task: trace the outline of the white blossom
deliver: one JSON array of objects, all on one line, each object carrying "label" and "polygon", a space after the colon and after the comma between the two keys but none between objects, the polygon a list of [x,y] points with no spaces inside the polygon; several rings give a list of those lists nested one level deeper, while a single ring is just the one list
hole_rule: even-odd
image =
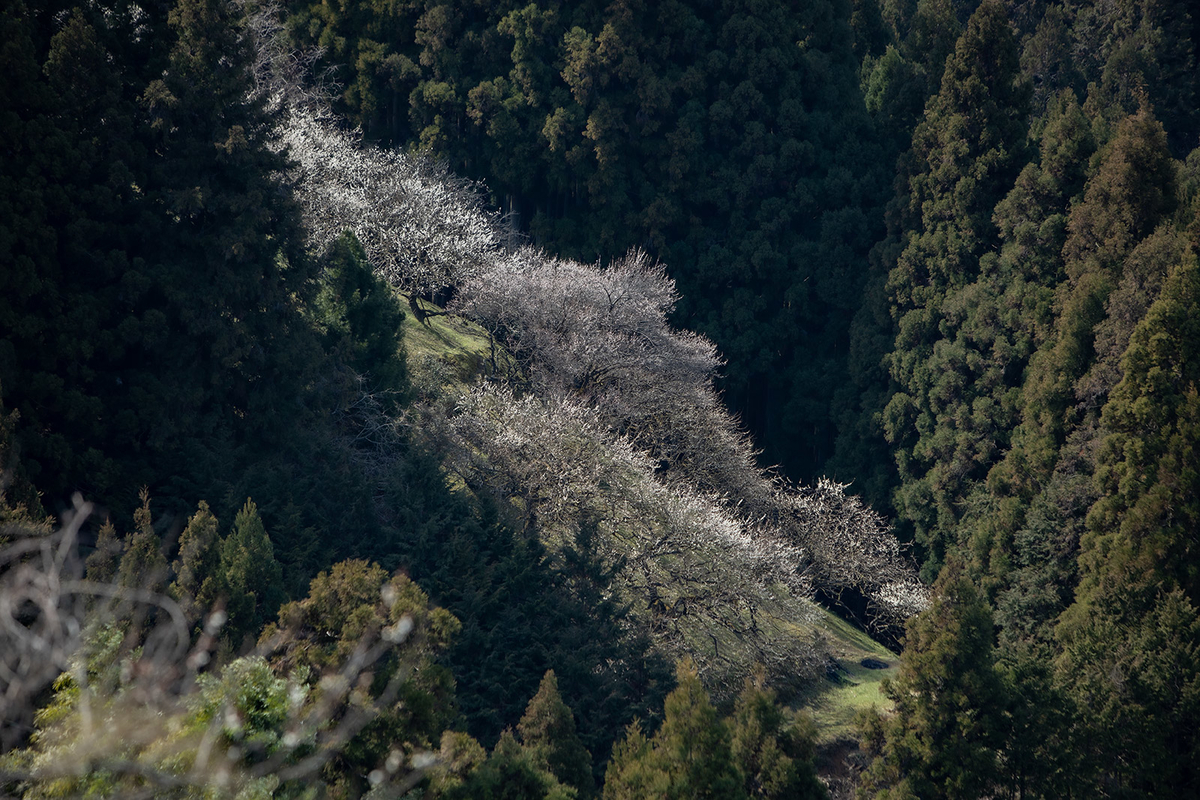
[{"label": "white blossom", "polygon": [[302,207],[311,248],[320,249],[349,229],[357,236],[378,273],[405,293],[433,293],[470,279],[499,253],[500,242],[495,215],[485,210],[476,185],[453,177],[444,167],[425,157],[364,146],[357,134],[340,130],[331,115],[299,108],[292,111],[280,141],[296,164],[296,195]]},{"label": "white blossom", "polygon": [[[810,643],[800,648],[793,632],[766,633],[759,622],[813,613],[807,598],[817,591],[834,598],[847,589],[864,595],[881,625],[895,624],[922,608],[927,596],[884,519],[830,480],[795,488],[760,468],[752,442],[721,402],[712,384],[722,361],[711,341],[671,326],[669,317],[679,297],[665,266],[636,251],[606,266],[557,259],[531,247],[510,250],[496,214],[484,209],[479,188],[423,157],[372,147],[341,128],[317,91],[297,89],[300,58],[279,50],[277,31],[264,21],[254,29],[260,49],[258,86],[288,111],[279,141],[296,164],[294,180],[312,248],[318,250],[348,229],[356,233],[378,273],[407,294],[453,294],[450,310],[478,322],[515,359],[516,369],[491,372],[510,388],[481,388],[463,398],[453,416],[428,406],[419,425],[388,423],[367,396],[347,411],[346,420],[359,420],[370,448],[355,440],[373,478],[383,482],[403,431],[419,432],[468,486],[506,502],[519,526],[554,548],[567,546],[582,523],[599,527],[609,563],[623,562],[617,589],[639,608],[661,646],[671,651],[690,651],[715,674],[750,656],[785,669],[788,659],[811,663],[820,656]],[[720,646],[725,634],[748,643],[739,656]]]}]

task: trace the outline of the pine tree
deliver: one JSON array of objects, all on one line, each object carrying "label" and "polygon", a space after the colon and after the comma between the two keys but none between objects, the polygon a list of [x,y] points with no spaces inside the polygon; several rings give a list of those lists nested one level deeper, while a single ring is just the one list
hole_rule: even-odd
[{"label": "pine tree", "polygon": [[964,800],[990,795],[1000,778],[998,754],[1003,744],[1003,714],[1005,706],[1003,686],[993,664],[993,626],[991,612],[959,565],[947,564],[937,582],[931,607],[909,621],[900,672],[896,679],[885,683],[884,692],[895,704],[895,716],[883,720],[876,715],[867,725],[867,743],[874,759],[862,778],[865,797]]},{"label": "pine tree", "polygon": [[559,694],[557,679],[552,669],[544,676],[537,692],[531,700],[517,728],[523,748],[530,752],[539,763],[565,785],[575,788],[580,798],[590,798],[595,795],[591,755],[584,747],[576,732],[574,716]]},{"label": "pine tree", "polygon": [[663,726],[648,743],[636,725],[629,730],[626,741],[615,749],[606,776],[603,797],[608,800],[660,797],[681,800],[685,798],[709,798],[727,800],[745,797],[741,779],[732,757],[729,729],[718,715],[700,681],[694,665],[688,659],[679,663],[676,670],[677,686],[666,698]]},{"label": "pine tree", "polygon": [[274,556],[274,548],[259,517],[256,505],[248,498],[246,503],[235,519],[232,531],[220,544],[220,568],[224,583],[228,589],[228,621],[224,633],[235,648],[241,648],[244,638],[255,637],[269,619],[274,616],[285,598],[280,567]]}]

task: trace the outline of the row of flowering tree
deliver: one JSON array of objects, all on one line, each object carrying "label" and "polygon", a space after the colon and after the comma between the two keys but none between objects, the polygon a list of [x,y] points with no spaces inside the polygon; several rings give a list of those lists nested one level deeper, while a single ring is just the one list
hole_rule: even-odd
[{"label": "row of flowering tree", "polygon": [[573,533],[592,525],[607,566],[614,569],[613,591],[649,629],[665,653],[691,656],[714,685],[735,686],[734,677],[756,662],[769,665],[775,678],[807,675],[823,658],[810,639],[785,633],[813,616],[813,593],[836,598],[848,590],[867,602],[872,623],[882,629],[897,626],[927,601],[886,521],[826,479],[811,487],[790,485],[759,466],[753,445],[713,388],[722,360],[710,340],[672,327],[669,316],[679,298],[667,267],[636,250],[608,265],[561,260],[530,246],[514,245],[502,218],[486,209],[477,188],[418,155],[377,149],[341,127],[324,105],[307,100],[291,104],[281,139],[295,164],[295,183],[313,248],[322,246],[349,230],[357,237],[376,271],[410,299],[440,300],[448,312],[480,325],[506,359],[485,371],[485,384],[454,401],[416,406],[405,419],[444,455],[444,467],[472,491],[497,498],[519,527],[542,541],[552,553],[571,544]]}]

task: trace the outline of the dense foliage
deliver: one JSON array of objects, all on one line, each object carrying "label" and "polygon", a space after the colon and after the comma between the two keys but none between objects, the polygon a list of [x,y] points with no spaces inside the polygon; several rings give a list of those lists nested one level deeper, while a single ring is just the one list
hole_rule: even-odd
[{"label": "dense foliage", "polygon": [[[898,717],[873,728],[878,755],[866,787],[880,796],[1061,796],[1078,793],[1136,797],[1194,793],[1195,735],[1175,722],[1194,708],[1198,672],[1182,653],[1195,653],[1194,523],[1190,521],[1190,455],[1197,447],[1186,411],[1195,383],[1186,309],[1197,252],[1195,53],[1195,12],[1172,3],[1047,4],[1034,16],[1023,5],[984,2],[971,17],[916,130],[889,217],[889,237],[877,248],[880,311],[859,320],[875,327],[891,385],[867,409],[858,430],[868,430],[873,417],[895,454],[892,505],[919,545],[927,580],[943,572],[933,609],[910,625],[905,680],[894,688]],[[979,120],[953,116],[948,100],[969,95],[982,79],[988,100],[965,105]],[[1038,716],[1038,747],[1020,738]],[[1182,64],[1189,69],[1168,86],[1161,78]]]},{"label": "dense foliage", "polygon": [[[340,107],[378,141],[417,144],[487,184],[511,226],[553,251],[594,259],[637,245],[665,261],[682,294],[675,317],[712,337],[725,356],[724,397],[785,471],[807,477],[826,471],[851,479],[913,539],[927,582],[955,562],[939,591],[960,604],[967,584],[979,591],[974,670],[1001,670],[993,695],[964,698],[964,708],[1021,718],[1013,697],[1054,697],[1055,753],[1038,754],[1072,775],[1066,784],[1005,775],[999,765],[1034,758],[1000,728],[976,741],[982,762],[935,752],[960,734],[936,731],[925,755],[975,772],[959,793],[1055,794],[1070,784],[1108,793],[1185,791],[1195,777],[1158,763],[1188,763],[1195,736],[1170,722],[1192,712],[1196,668],[1178,660],[1196,649],[1193,493],[1189,281],[1197,250],[1197,71],[1200,19],[1187,3],[1162,0],[907,3],[860,0],[789,7],[724,3],[655,4],[362,6],[353,15],[302,1],[288,6],[293,41],[324,45],[324,62],[346,81]],[[511,327],[520,303],[509,298],[492,319]],[[908,774],[879,768],[872,779],[881,791]],[[915,671],[924,666],[918,626],[910,635]],[[898,727],[880,753],[899,753]]]},{"label": "dense foliage", "polygon": [[[894,709],[863,718],[863,797],[1189,797],[1200,782],[1200,573],[1197,566],[1200,411],[1200,15],[1187,0],[703,0],[584,2],[286,2],[279,9],[221,0],[12,0],[0,14],[0,617],[2,787],[25,795],[358,796],[373,790],[457,797],[817,797],[810,729],[775,703],[818,679],[830,654],[807,633],[816,594],[892,636],[907,622],[902,668],[886,690]],[[406,353],[405,328],[452,349],[465,336],[484,344],[453,357]],[[886,520],[916,556],[921,586]]]},{"label": "dense foliage", "polygon": [[[289,2],[288,29],[298,45],[324,47],[323,63],[344,86],[339,107],[373,139],[391,144],[418,143],[463,175],[484,180],[510,225],[552,252],[586,261],[617,256],[637,246],[670,265],[683,297],[675,318],[711,338],[730,361],[723,380],[725,396],[773,460],[784,459],[789,471],[809,478],[832,453],[834,435],[828,398],[845,378],[848,329],[863,287],[865,255],[883,230],[880,213],[897,144],[877,138],[859,91],[854,32],[844,3],[821,0],[799,4],[740,2],[557,2],[334,4]],[[877,56],[883,30],[872,30],[868,52]]]}]

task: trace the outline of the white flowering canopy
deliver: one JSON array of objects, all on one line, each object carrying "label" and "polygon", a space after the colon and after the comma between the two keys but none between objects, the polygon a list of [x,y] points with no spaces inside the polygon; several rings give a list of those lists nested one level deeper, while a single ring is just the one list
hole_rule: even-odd
[{"label": "white flowering canopy", "polygon": [[899,624],[927,604],[927,591],[918,581],[885,520],[836,483],[822,479],[813,487],[793,487],[760,468],[753,445],[713,388],[721,360],[709,339],[671,326],[669,317],[679,297],[665,266],[636,250],[606,266],[558,259],[531,247],[505,249],[511,237],[481,200],[480,186],[455,177],[427,158],[372,147],[338,127],[326,104],[272,89],[290,109],[279,141],[296,164],[294,179],[313,250],[319,250],[349,229],[363,245],[378,274],[404,293],[430,295],[450,289],[454,299],[448,310],[478,323],[517,360],[506,387],[481,387],[460,398],[451,415],[426,407],[419,430],[445,454],[445,467],[473,490],[490,493],[516,510],[521,522],[555,552],[584,524],[596,524],[601,554],[619,569],[613,588],[646,624],[665,653],[692,655],[716,687],[758,662],[785,675],[816,668],[822,657],[813,643],[777,626],[815,615],[810,598],[818,590],[834,597],[847,588],[865,597],[880,625]]},{"label": "white flowering canopy", "polygon": [[495,215],[485,210],[476,185],[453,177],[444,167],[426,158],[362,145],[358,135],[340,130],[331,114],[303,108],[293,109],[280,141],[296,164],[296,194],[302,208],[311,249],[320,250],[349,229],[358,238],[378,273],[401,291],[420,294],[433,293],[471,279],[500,254],[500,241]]}]

